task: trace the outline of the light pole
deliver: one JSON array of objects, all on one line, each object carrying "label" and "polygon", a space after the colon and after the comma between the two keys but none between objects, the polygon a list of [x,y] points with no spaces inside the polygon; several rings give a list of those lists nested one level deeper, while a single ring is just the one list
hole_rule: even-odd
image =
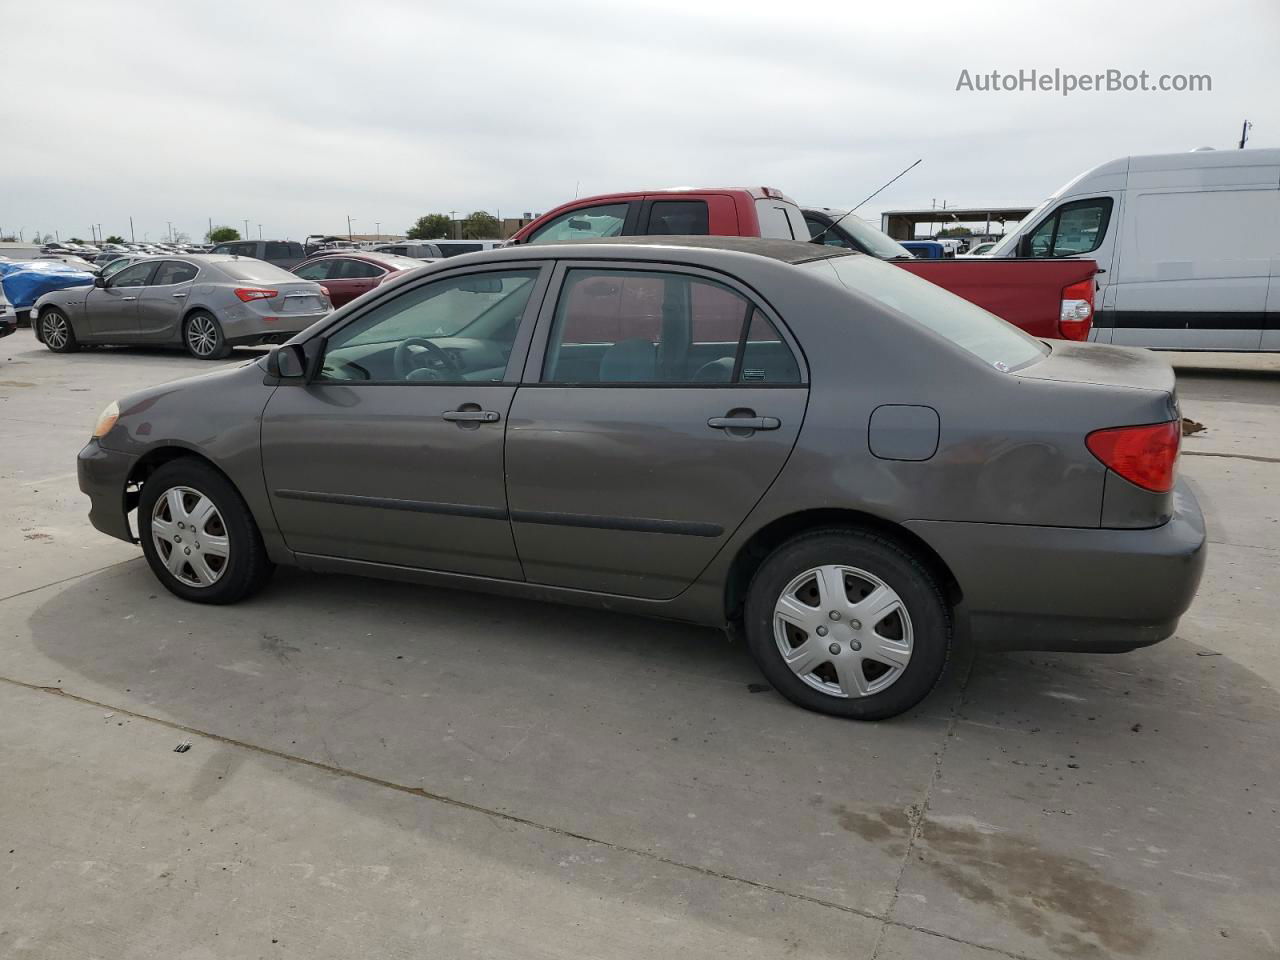
[{"label": "light pole", "polygon": [[262,226],[259,222],[258,227],[259,237],[260,241],[262,238]]},{"label": "light pole", "polygon": [[130,215],[129,219],[130,229],[130,239],[131,243],[136,243],[136,237],[134,231],[134,226],[133,219]]},{"label": "light pole", "polygon": [[173,229],[171,221],[166,221],[167,224],[169,241],[172,242],[173,238]]},{"label": "light pole", "polygon": [[375,221],[376,234],[376,238],[379,242],[381,240],[380,227],[380,221]]},{"label": "light pole", "polygon": [[242,236],[247,239],[249,232],[249,221],[246,217],[243,222],[244,226],[244,232]]},{"label": "light pole", "polygon": [[348,226],[348,234],[349,242],[353,242],[353,237],[352,228],[353,218],[349,215],[347,216]]}]

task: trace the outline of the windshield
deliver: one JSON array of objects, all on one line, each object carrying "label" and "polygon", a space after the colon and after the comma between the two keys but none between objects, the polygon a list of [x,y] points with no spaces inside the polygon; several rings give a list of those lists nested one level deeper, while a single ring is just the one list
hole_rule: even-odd
[{"label": "windshield", "polygon": [[811,262],[804,268],[818,271],[848,289],[876,300],[916,323],[941,336],[999,370],[1007,372],[1037,361],[1049,353],[1043,344],[1000,318],[932,283],[915,276],[900,268],[864,256],[840,256]]},{"label": "windshield", "polygon": [[1008,234],[986,253],[987,255],[995,257],[1005,256],[1013,250],[1019,237],[1023,232],[1023,227],[1033,225],[1049,205],[1057,199],[1057,194],[1046,199],[1022,219],[1018,229]]},{"label": "windshield", "polygon": [[838,225],[870,254],[880,259],[911,258],[912,254],[898,242],[859,218],[855,215],[848,216]]}]

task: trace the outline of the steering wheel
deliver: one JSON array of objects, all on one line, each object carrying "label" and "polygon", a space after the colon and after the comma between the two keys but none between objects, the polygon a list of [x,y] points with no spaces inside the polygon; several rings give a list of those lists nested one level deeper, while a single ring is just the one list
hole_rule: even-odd
[{"label": "steering wheel", "polygon": [[[460,371],[453,357],[442,348],[430,340],[419,337],[411,337],[400,342],[394,350],[393,361],[397,379],[449,379]],[[424,353],[414,353],[410,348],[415,346],[423,348]]]}]

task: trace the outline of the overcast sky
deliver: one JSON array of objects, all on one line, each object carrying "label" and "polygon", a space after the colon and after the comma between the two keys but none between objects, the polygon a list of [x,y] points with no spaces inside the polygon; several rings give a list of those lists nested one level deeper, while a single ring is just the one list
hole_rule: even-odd
[{"label": "overcast sky", "polygon": [[[706,0],[484,0],[480,2],[308,2],[168,0],[162,2],[0,0],[0,228],[88,236],[91,222],[112,233],[161,239],[168,226],[202,237],[209,218],[273,238],[345,231],[349,214],[356,233],[401,232],[422,212],[483,209],[509,216],[546,209],[573,196],[650,186],[768,184],[802,201],[840,207],[856,202],[919,157],[925,161],[861,212],[948,200],[948,204],[1033,204],[1085,168],[1127,154],[1233,147],[1245,117],[1255,122],[1250,146],[1280,147],[1280,100],[1275,72],[1280,41],[1280,1],[1233,0],[1212,5],[1160,2],[992,3],[710,2]],[[1210,93],[957,93],[959,72],[1077,71],[1211,74]]]}]

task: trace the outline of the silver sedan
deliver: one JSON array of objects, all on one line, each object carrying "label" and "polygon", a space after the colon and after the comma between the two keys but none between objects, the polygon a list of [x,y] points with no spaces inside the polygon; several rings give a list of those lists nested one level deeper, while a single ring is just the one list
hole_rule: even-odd
[{"label": "silver sedan", "polygon": [[221,255],[175,255],[142,258],[107,277],[97,277],[93,286],[70,287],[41,296],[31,312],[37,338],[54,352],[70,352],[88,344],[137,344],[180,345],[198,359],[221,359],[235,346],[283,342],[329,313],[332,308],[326,289],[317,283],[305,281],[273,265],[255,259]]}]

